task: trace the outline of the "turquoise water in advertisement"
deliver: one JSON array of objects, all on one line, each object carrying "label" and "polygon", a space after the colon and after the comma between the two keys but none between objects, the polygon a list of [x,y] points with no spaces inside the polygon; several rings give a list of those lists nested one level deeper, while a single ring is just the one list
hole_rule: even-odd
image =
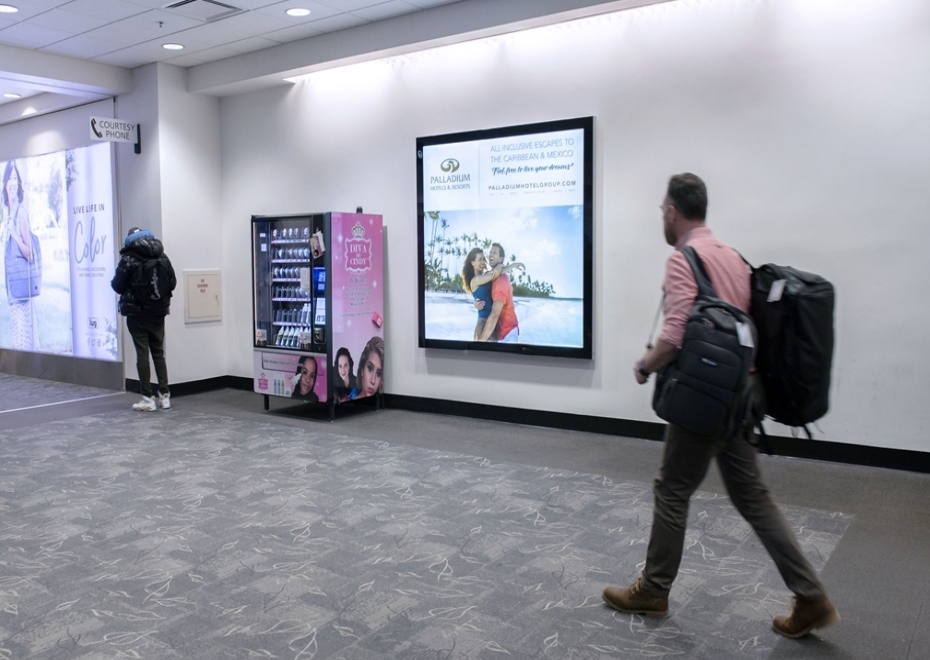
[{"label": "turquoise water in advertisement", "polygon": [[[583,300],[577,299],[515,298],[514,302],[520,330],[520,343],[551,346],[581,347],[583,343]],[[425,296],[426,310],[426,336],[431,339],[466,341],[473,341],[477,315],[473,298],[469,295],[462,293],[427,292]]]}]

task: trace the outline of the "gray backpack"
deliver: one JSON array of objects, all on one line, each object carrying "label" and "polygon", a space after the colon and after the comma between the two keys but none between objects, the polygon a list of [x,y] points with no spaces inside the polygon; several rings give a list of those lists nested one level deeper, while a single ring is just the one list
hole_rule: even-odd
[{"label": "gray backpack", "polygon": [[658,373],[653,400],[653,409],[660,418],[698,434],[708,436],[719,442],[729,441],[739,433],[750,413],[752,396],[749,375],[756,355],[757,333],[751,316],[737,307],[719,299],[700,258],[692,247],[684,246],[681,251],[689,262],[698,286],[698,295],[689,317],[682,345],[676,360]]}]

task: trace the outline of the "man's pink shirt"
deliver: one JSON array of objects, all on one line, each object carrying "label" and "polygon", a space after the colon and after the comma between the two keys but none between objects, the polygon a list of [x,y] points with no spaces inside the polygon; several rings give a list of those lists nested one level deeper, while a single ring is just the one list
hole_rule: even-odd
[{"label": "man's pink shirt", "polygon": [[676,249],[667,261],[663,288],[665,293],[664,308],[664,323],[660,339],[679,348],[682,343],[688,318],[698,294],[697,284],[687,260],[678,248],[690,244],[699,255],[719,298],[748,312],[750,304],[750,270],[737,252],[714,237],[710,229],[706,227],[698,227],[683,235],[675,245]]}]

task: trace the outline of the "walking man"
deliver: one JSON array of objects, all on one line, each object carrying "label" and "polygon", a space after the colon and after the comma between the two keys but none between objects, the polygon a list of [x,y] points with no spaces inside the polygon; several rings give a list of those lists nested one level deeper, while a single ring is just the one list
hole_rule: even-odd
[{"label": "walking man", "polygon": [[[130,229],[120,253],[121,257],[110,286],[120,295],[119,310],[127,318],[127,327],[134,343],[137,360],[137,370],[143,399],[132,406],[134,410],[150,412],[159,408],[170,409],[170,395],[164,345],[165,317],[169,312],[170,299],[176,286],[176,277],[170,261],[164,253],[163,245],[150,231],[136,227]],[[158,402],[153,397],[149,360],[150,352],[158,381]]]},{"label": "walking man", "polygon": [[[667,425],[662,463],[654,488],[655,501],[653,521],[644,570],[630,588],[606,587],[602,599],[610,606],[622,612],[661,617],[668,614],[668,597],[682,558],[689,501],[705,475],[714,456],[733,504],[754,530],[775,563],[787,587],[796,595],[791,615],[774,617],[773,631],[794,639],[840,620],[814,569],[803,555],[795,537],[762,481],[754,447],[748,443],[751,426],[722,447],[710,439],[673,424]],[[685,332],[687,319],[698,293],[697,283],[685,257],[676,249],[690,244],[698,254],[719,297],[748,312],[750,301],[750,273],[739,254],[715,238],[705,223],[707,191],[701,178],[687,173],[671,177],[662,208],[665,240],[677,250],[667,260],[664,284],[664,325],[659,339],[634,366],[634,376],[639,384],[645,384],[650,374],[675,361]]]}]

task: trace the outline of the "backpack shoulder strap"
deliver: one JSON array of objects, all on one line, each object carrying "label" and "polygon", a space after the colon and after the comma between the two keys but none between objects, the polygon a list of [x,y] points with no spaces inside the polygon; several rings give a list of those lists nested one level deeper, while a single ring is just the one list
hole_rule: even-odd
[{"label": "backpack shoulder strap", "polygon": [[717,294],[713,286],[700,257],[692,246],[686,245],[678,250],[684,255],[690,266],[694,275],[698,288],[698,295],[706,297],[718,298]]}]

